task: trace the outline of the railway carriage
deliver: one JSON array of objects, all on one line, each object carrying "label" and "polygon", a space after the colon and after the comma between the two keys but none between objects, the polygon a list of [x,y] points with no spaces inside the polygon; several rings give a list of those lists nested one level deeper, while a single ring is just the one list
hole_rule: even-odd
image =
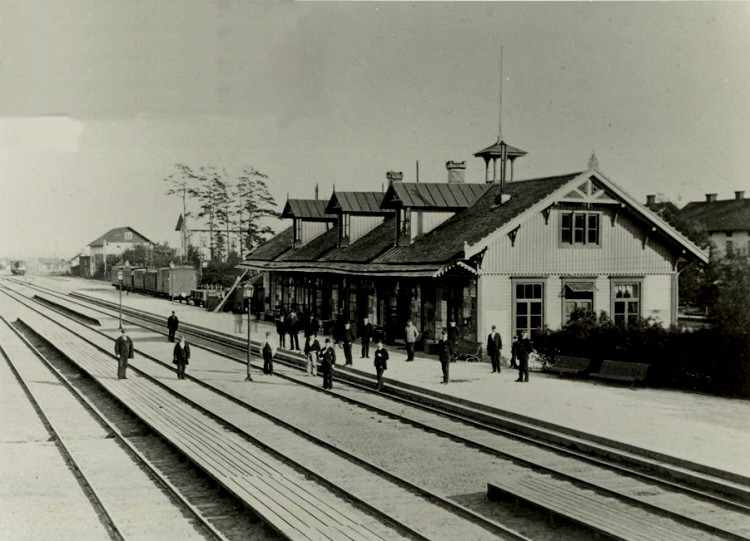
[{"label": "railway carriage", "polygon": [[157,276],[158,272],[157,269],[149,269],[145,271],[144,278],[144,288],[147,292],[151,292],[158,293],[157,284]]},{"label": "railway carriage", "polygon": [[133,276],[132,285],[134,291],[146,291],[145,286],[145,275],[146,269],[139,268],[133,270],[132,275]]},{"label": "railway carriage", "polygon": [[113,266],[112,271],[112,284],[115,288],[119,287],[118,272],[122,272],[122,285],[123,289],[160,296],[168,297],[187,302],[191,296],[191,291],[197,288],[198,271],[190,266],[164,267],[157,269],[149,269],[127,266]]},{"label": "railway carriage", "polygon": [[11,265],[10,269],[12,274],[19,276],[25,275],[26,271],[26,265],[24,261],[20,260],[14,260],[16,261],[11,261]]}]

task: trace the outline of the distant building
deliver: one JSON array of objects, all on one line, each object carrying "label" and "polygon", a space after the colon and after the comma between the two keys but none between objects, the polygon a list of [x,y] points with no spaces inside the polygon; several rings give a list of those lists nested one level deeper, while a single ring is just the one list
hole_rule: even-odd
[{"label": "distant building", "polygon": [[706,229],[716,254],[721,257],[735,253],[750,255],[750,199],[745,198],[745,191],[736,191],[734,199],[722,200],[717,200],[717,194],[706,194],[705,201],[688,203],[680,212],[681,216],[690,221],[701,223]]},{"label": "distant building", "polygon": [[[89,244],[88,247],[89,254],[88,269],[84,269],[81,264],[82,276],[92,277],[100,270],[106,272],[106,257],[113,255],[120,255],[126,250],[140,244],[154,245],[154,243],[136,231],[131,227],[126,226],[112,229]],[[83,263],[83,257],[80,262]]]},{"label": "distant building", "polygon": [[35,272],[42,274],[66,274],[70,268],[68,262],[60,258],[38,258],[36,261],[35,268],[39,270]]},{"label": "distant building", "polygon": [[413,320],[427,341],[434,340],[452,319],[464,339],[481,342],[494,324],[505,338],[523,329],[534,335],[546,327],[559,328],[567,322],[575,309],[608,313],[613,320],[625,324],[639,317],[656,319],[666,324],[677,323],[677,282],[680,271],[691,262],[709,260],[703,251],[656,214],[638,202],[598,170],[594,155],[586,171],[520,181],[513,180],[513,161],[527,153],[501,141],[475,154],[486,162],[485,183],[464,182],[465,162],[448,161],[448,182],[404,182],[401,172],[389,172],[386,192],[334,192],[325,207],[317,200],[288,200],[283,214],[293,225],[253,251],[239,266],[263,271],[264,311],[296,309],[329,321],[341,313],[356,326],[364,316],[384,330],[389,341],[403,338],[406,320]]}]

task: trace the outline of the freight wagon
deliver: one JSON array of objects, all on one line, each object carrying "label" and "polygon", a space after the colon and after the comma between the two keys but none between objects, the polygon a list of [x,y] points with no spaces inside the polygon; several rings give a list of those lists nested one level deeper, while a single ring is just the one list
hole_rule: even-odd
[{"label": "freight wagon", "polygon": [[127,266],[114,266],[112,270],[112,284],[115,288],[119,287],[118,272],[122,271],[122,286],[125,290],[167,297],[187,302],[190,298],[191,291],[196,289],[198,278],[196,269],[188,266],[178,266],[155,269],[149,269]]}]

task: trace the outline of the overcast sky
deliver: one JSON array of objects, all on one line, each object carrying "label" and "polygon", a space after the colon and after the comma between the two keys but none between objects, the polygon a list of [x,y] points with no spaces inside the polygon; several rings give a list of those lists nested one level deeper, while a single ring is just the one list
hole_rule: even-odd
[{"label": "overcast sky", "polygon": [[0,257],[58,256],[68,258],[110,228],[129,225],[152,240],[180,244],[173,230],[181,209],[177,199],[166,197],[164,179],[178,162],[236,169],[248,164],[268,174],[271,191],[282,207],[286,197],[311,198],[319,182],[321,197],[329,198],[333,184],[339,190],[380,190],[388,170],[404,171],[405,180],[414,180],[417,159],[421,181],[446,181],[445,161],[467,160],[467,181],[484,181],[484,163],[471,155],[498,139],[499,47],[504,47],[503,134],[505,141],[530,153],[516,162],[516,179],[581,171],[595,149],[601,170],[640,201],[656,192],[680,205],[714,191],[723,200],[750,185],[750,2],[427,3],[313,2],[49,0],[0,1]]}]

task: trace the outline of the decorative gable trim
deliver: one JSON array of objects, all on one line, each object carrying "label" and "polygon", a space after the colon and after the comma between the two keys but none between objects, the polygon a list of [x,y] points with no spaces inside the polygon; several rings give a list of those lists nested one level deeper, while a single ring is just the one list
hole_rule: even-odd
[{"label": "decorative gable trim", "polygon": [[564,203],[568,202],[572,203],[595,204],[605,204],[616,205],[620,203],[609,195],[608,190],[592,175],[560,198],[559,202]]}]

